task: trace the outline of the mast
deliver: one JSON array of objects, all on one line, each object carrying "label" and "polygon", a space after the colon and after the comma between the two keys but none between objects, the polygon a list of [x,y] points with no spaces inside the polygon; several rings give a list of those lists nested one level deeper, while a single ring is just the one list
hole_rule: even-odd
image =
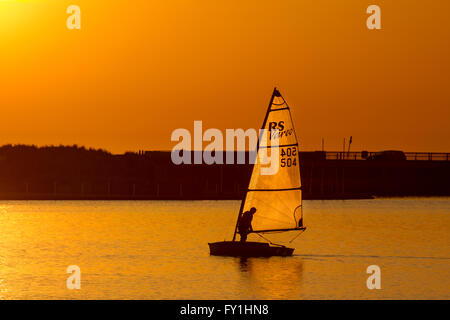
[{"label": "mast", "polygon": [[[233,241],[235,241],[236,237],[236,235],[239,223],[245,203],[247,195],[249,188],[249,186],[248,186],[241,203],[238,216],[236,223],[233,238],[232,242]],[[271,106],[273,102],[275,96],[279,96],[280,94],[275,86],[267,109],[265,116],[261,129],[264,129],[269,115]],[[256,152],[256,158],[258,155],[260,140],[260,136],[258,135],[257,147]],[[253,164],[251,172],[252,173],[253,173],[254,163]],[[258,159],[255,159],[255,163],[256,161]],[[250,185],[250,181],[249,179],[249,183]],[[250,178],[251,180],[251,175]]]}]

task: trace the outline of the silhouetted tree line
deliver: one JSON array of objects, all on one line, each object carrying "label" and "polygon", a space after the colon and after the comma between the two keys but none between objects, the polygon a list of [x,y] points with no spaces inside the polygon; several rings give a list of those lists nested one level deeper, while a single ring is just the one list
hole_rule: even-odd
[{"label": "silhouetted tree line", "polygon": [[[0,199],[240,199],[247,188],[252,168],[250,164],[240,165],[193,165],[186,164],[176,165],[172,163],[170,151],[151,151],[129,152],[119,155],[114,155],[104,150],[81,147],[76,145],[64,146],[5,145],[0,147]],[[375,161],[327,160],[321,152],[300,152],[300,160],[303,196],[307,199],[354,198],[372,196],[423,195],[450,195],[450,161]],[[246,154],[247,164],[250,157]]]},{"label": "silhouetted tree line", "polygon": [[0,179],[43,179],[70,178],[79,177],[83,174],[89,175],[101,173],[104,170],[103,165],[111,159],[111,154],[105,150],[81,147],[76,145],[70,146],[46,146],[38,147],[34,145],[14,145],[8,144],[0,147]]},{"label": "silhouetted tree line", "polygon": [[[174,165],[171,160],[170,152],[159,151],[145,152],[129,152],[119,155],[114,155],[102,149],[89,149],[75,145],[71,146],[47,146],[39,147],[32,145],[5,145],[0,147],[0,198],[27,198],[27,194],[41,194],[45,198],[66,194],[70,198],[85,197],[89,196],[103,198],[118,198],[132,196],[147,198],[170,198],[177,197],[200,198],[216,197],[218,193],[229,193],[225,197],[237,198],[236,194],[241,194],[247,184],[250,170],[250,166],[186,165]],[[26,195],[17,197],[17,193]]]}]

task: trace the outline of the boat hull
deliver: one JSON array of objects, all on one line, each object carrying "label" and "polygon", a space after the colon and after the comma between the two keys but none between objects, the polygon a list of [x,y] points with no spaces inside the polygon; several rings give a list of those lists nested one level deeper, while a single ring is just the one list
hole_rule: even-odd
[{"label": "boat hull", "polygon": [[267,243],[255,242],[224,241],[222,242],[209,243],[210,253],[211,255],[222,256],[256,257],[284,256],[292,256],[294,249],[283,246],[272,246]]}]

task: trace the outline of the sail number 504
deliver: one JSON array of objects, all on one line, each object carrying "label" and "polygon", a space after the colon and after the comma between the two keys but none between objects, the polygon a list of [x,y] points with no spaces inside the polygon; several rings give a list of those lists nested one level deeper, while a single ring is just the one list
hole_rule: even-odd
[{"label": "sail number 504", "polygon": [[283,167],[287,167],[296,166],[297,164],[297,147],[288,147],[284,148],[281,148],[280,157],[281,155],[280,166]]}]

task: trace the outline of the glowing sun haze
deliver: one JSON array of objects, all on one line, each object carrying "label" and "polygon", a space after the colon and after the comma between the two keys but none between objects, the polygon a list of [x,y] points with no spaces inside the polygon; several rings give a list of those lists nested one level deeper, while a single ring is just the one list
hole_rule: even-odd
[{"label": "glowing sun haze", "polygon": [[[193,129],[193,120],[203,120],[204,128],[259,128],[273,88],[277,86],[292,108],[301,148],[308,150],[320,149],[322,136],[327,150],[341,150],[343,137],[353,136],[352,150],[402,149],[406,151],[450,151],[450,29],[447,24],[450,2],[446,0],[422,1],[340,1],[328,0],[308,1],[288,0],[272,1],[202,0],[190,1],[22,0],[0,0],[0,143],[53,144],[76,144],[104,148],[117,153],[127,150],[150,149],[170,149],[176,144],[169,140],[173,130],[179,128]],[[368,30],[366,8],[370,3],[381,6],[382,30]],[[81,30],[68,30],[66,8],[73,3],[81,7]]]}]

